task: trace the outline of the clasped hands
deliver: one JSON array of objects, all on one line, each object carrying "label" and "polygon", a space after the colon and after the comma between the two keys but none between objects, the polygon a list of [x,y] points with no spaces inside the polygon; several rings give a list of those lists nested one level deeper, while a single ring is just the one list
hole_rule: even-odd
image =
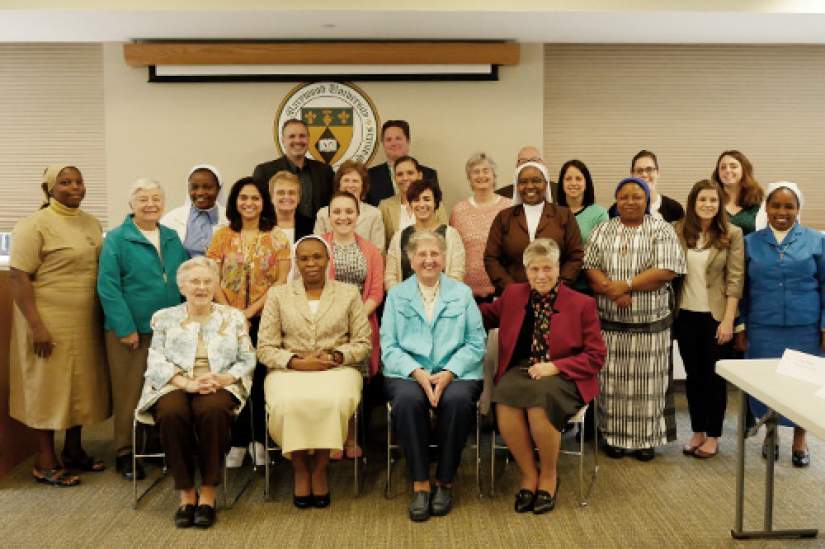
[{"label": "clasped hands", "polygon": [[537,380],[543,377],[547,377],[557,375],[560,373],[559,369],[551,362],[538,362],[527,368],[526,369],[527,373],[532,379]]},{"label": "clasped hands", "polygon": [[632,304],[632,299],[630,293],[631,290],[626,281],[622,280],[608,280],[603,286],[603,293],[619,308],[629,308]]},{"label": "clasped hands", "polygon": [[423,389],[427,397],[429,402],[432,407],[437,407],[441,397],[449,384],[453,380],[455,376],[450,370],[444,370],[435,374],[431,374],[427,371],[421,368],[416,368],[411,374]]},{"label": "clasped hands", "polygon": [[235,377],[227,373],[219,374],[211,372],[200,375],[195,378],[186,378],[184,383],[182,389],[189,393],[196,393],[204,395],[214,393],[223,388],[236,382]]},{"label": "clasped hands", "polygon": [[317,350],[304,353],[297,353],[289,360],[288,368],[301,371],[322,371],[339,366],[343,363],[343,356],[340,351],[328,350]]}]

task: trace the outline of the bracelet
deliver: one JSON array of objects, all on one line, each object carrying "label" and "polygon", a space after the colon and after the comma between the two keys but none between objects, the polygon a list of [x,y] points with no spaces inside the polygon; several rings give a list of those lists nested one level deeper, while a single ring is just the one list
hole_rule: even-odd
[{"label": "bracelet", "polygon": [[629,278],[625,281],[628,287],[630,293],[633,289],[632,282],[632,278],[633,277]]}]

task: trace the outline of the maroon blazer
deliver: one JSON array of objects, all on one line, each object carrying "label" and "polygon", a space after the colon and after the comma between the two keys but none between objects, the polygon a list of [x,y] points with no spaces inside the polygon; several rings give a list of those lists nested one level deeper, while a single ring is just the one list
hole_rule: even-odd
[{"label": "maroon blazer", "polygon": [[[598,374],[603,365],[607,352],[602,336],[596,303],[594,299],[569,288],[562,284],[559,288],[554,308],[548,342],[552,361],[564,378],[574,381],[584,402],[588,403],[599,394]],[[480,305],[486,329],[499,328],[499,343],[498,370],[494,379],[497,383],[510,364],[525,316],[530,293],[529,283],[514,283],[507,286],[500,298],[493,302]]]}]

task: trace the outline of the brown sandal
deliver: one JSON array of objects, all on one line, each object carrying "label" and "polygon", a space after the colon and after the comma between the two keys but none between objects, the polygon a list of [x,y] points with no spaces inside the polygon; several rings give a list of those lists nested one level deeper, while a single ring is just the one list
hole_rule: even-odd
[{"label": "brown sandal", "polygon": [[32,475],[35,481],[39,483],[49,484],[53,486],[64,487],[70,487],[80,484],[80,479],[76,476],[67,474],[65,470],[60,468],[45,469],[41,469],[35,466],[32,471]]}]

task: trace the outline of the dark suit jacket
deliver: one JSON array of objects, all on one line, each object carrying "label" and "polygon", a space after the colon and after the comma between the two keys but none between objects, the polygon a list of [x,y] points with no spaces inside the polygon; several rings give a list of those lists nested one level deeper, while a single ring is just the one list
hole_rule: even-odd
[{"label": "dark suit jacket", "polygon": [[[604,363],[607,351],[602,337],[596,302],[590,297],[560,285],[551,320],[550,332],[546,335],[553,364],[559,369],[562,377],[575,383],[584,402],[589,403],[599,392],[597,376]],[[510,284],[499,299],[491,303],[484,303],[479,306],[487,329],[499,327],[498,368],[494,380],[497,383],[509,367],[526,313],[530,292],[529,283]]]},{"label": "dark suit jacket", "polygon": [[[393,196],[395,193],[387,162],[372,167],[368,169],[369,183],[369,190],[366,197],[365,202],[377,207],[381,200]],[[424,179],[433,180],[438,183],[437,171],[424,165],[420,166]]]},{"label": "dark suit jacket", "polygon": [[[512,199],[514,191],[514,185],[511,184],[504,187],[497,189],[495,192],[501,196]],[[555,181],[550,181],[549,183],[551,194],[553,198],[554,202],[558,200],[558,185]]]},{"label": "dark suit jacket", "polygon": [[[513,282],[526,282],[526,276],[523,264],[523,253],[530,241],[523,205],[518,205],[500,211],[493,221],[484,253],[484,263],[486,271],[496,289],[496,294],[500,295],[506,286]],[[572,284],[578,276],[583,262],[584,251],[578,224],[574,215],[568,208],[546,202],[536,232],[536,238],[551,238],[558,244],[561,252],[560,261],[560,277],[566,284]]]},{"label": "dark suit jacket", "polygon": [[[659,212],[664,220],[670,223],[673,223],[682,219],[685,215],[684,209],[679,202],[664,195],[661,195],[662,200]],[[615,202],[609,209],[608,213],[611,218],[619,216],[616,204]]]},{"label": "dark suit jacket", "polygon": [[[328,206],[333,192],[333,182],[334,174],[330,166],[324,163],[307,158],[306,163],[310,170],[310,176],[313,184],[312,195],[312,204],[313,218],[321,207]],[[284,170],[294,173],[285,155],[277,159],[257,165],[252,176],[257,181],[268,186],[270,178],[278,172]]]},{"label": "dark suit jacket", "polygon": [[313,233],[314,229],[315,219],[306,217],[298,212],[295,213],[295,240],[296,240]]}]

